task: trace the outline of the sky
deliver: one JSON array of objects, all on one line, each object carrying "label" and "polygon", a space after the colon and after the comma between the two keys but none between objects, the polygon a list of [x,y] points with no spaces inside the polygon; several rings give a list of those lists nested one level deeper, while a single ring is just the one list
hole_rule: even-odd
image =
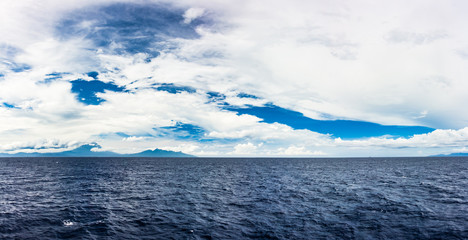
[{"label": "sky", "polygon": [[0,7],[0,153],[69,151],[88,144],[95,146],[92,151],[111,151],[119,153],[134,153],[156,148],[199,156],[343,157],[392,156],[423,156],[468,151],[468,59],[467,2],[460,0],[369,1],[359,0],[308,1],[304,0],[191,0],[169,1],[147,0],[2,0]]}]

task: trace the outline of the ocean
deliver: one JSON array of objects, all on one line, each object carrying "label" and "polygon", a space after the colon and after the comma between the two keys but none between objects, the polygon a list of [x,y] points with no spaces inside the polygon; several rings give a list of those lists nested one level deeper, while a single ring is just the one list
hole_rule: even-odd
[{"label": "ocean", "polygon": [[345,159],[227,158],[0,158],[0,239],[406,239],[468,239],[468,158],[458,157],[434,158],[351,158]]}]

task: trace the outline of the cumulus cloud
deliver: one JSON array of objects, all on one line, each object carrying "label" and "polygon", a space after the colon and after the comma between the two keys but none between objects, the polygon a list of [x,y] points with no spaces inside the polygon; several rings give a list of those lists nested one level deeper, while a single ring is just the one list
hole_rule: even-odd
[{"label": "cumulus cloud", "polygon": [[349,140],[345,141],[340,139],[336,139],[335,142],[341,145],[353,147],[376,147],[399,148],[451,148],[459,146],[463,146],[468,145],[468,128],[464,128],[459,130],[445,130],[439,129],[432,132],[431,133],[415,135],[410,138],[399,138],[395,139],[387,138],[373,138],[362,140]]},{"label": "cumulus cloud", "polygon": [[22,152],[26,153],[39,152],[60,152],[74,149],[84,144],[79,142],[74,141],[66,142],[56,139],[39,139],[41,140],[27,142],[21,141],[13,142],[1,145],[0,146],[0,150],[3,152],[13,153]]},{"label": "cumulus cloud", "polygon": [[[0,35],[0,147],[1,151],[53,151],[71,148],[83,143],[98,142],[105,151],[135,152],[155,147],[199,155],[237,154],[330,156],[367,154],[363,149],[371,149],[372,154],[408,154],[411,148],[421,148],[423,154],[465,147],[468,116],[464,103],[468,101],[466,74],[466,46],[459,45],[468,40],[464,30],[466,17],[461,7],[438,1],[397,1],[375,4],[364,1],[331,1],[322,3],[298,1],[243,1],[237,3],[203,0],[199,1],[185,0],[174,3],[167,1],[114,1],[110,0],[62,1],[46,0],[40,2],[26,0],[0,2]],[[311,118],[363,120],[390,125],[421,125],[443,129],[427,134],[395,139],[388,137],[351,140],[334,139],[330,136],[275,123],[269,124],[254,116],[237,114],[223,109],[222,104],[239,107],[260,106],[269,103],[300,112]],[[162,8],[179,17],[184,34],[175,34],[169,29],[148,29],[156,40],[147,42],[145,32],[130,28],[123,32],[134,31],[136,36],[118,36],[119,31],[109,32],[114,26],[100,26],[97,18],[87,19],[86,11],[104,9],[108,12],[124,4],[135,4],[127,8],[134,10],[149,3],[152,9]],[[106,102],[98,105],[87,105],[79,101],[71,89],[73,79],[94,80],[85,73],[97,70],[99,81],[115,84],[126,90],[121,92],[109,91],[95,93]],[[202,129],[200,133],[190,138],[168,133],[178,122]],[[156,89],[163,84],[178,87],[183,90],[171,92]],[[66,20],[73,21],[73,31],[65,33],[66,28],[57,28]],[[212,100],[214,92],[220,100]],[[94,40],[91,36],[103,37]]]},{"label": "cumulus cloud", "polygon": [[[220,32],[201,31],[202,39],[188,42],[177,54],[184,56],[209,51],[216,52],[218,56],[230,56],[221,59],[214,58],[212,64],[233,69],[220,78],[224,86],[232,86],[232,79],[236,79],[235,87],[241,87],[247,92],[254,93],[281,106],[302,112],[311,117],[331,118],[365,119],[384,124],[408,124],[425,125],[437,128],[461,128],[465,126],[463,121],[454,119],[467,118],[466,113],[454,110],[462,108],[455,99],[465,98],[459,90],[467,86],[460,78],[460,61],[452,49],[466,37],[458,31],[463,26],[459,9],[435,1],[428,3],[430,7],[417,12],[418,18],[414,18],[411,9],[419,9],[423,2],[417,1],[405,6],[408,11],[402,11],[402,2],[387,3],[382,6],[359,1],[352,4],[339,1],[326,4],[290,2],[286,7],[275,1],[260,8],[260,0],[230,9],[226,4],[213,4],[212,9],[222,13],[224,21],[234,27],[224,29]],[[413,50],[384,40],[389,32],[402,35],[405,41],[430,43]],[[447,89],[421,88],[425,80],[435,75],[445,77],[451,87]],[[445,114],[448,107],[454,109],[443,122],[438,116]],[[430,113],[424,118],[414,118],[426,110]],[[439,20],[445,15],[458,16],[444,21]],[[285,10],[280,13],[272,9],[278,7]],[[434,101],[443,95],[447,97],[440,101]],[[207,3],[201,2],[202,6],[209,7]],[[210,61],[204,58],[203,63]]]},{"label": "cumulus cloud", "polygon": [[255,145],[249,142],[249,143],[235,145],[234,150],[231,154],[238,155],[243,155],[252,154],[256,153],[258,146]]},{"label": "cumulus cloud", "polygon": [[144,140],[148,139],[148,137],[138,136],[140,137],[134,136],[130,136],[132,137],[127,137],[122,139],[122,141],[134,142],[139,141],[144,141]]},{"label": "cumulus cloud", "polygon": [[186,10],[183,16],[184,18],[184,23],[188,24],[194,20],[195,19],[203,15],[205,11],[203,8],[188,8],[190,9]]},{"label": "cumulus cloud", "polygon": [[296,156],[323,156],[327,154],[322,151],[318,151],[320,150],[315,151],[311,151],[307,149],[307,148],[303,146],[299,147],[295,146],[291,146],[287,148],[286,149],[282,148],[279,149],[279,155]]}]

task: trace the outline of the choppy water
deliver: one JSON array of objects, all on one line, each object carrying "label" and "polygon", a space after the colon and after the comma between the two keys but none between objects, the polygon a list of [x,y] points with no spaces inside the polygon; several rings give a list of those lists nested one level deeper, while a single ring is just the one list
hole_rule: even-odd
[{"label": "choppy water", "polygon": [[0,158],[0,239],[468,239],[468,158],[405,158],[351,159],[196,159],[51,158]]}]

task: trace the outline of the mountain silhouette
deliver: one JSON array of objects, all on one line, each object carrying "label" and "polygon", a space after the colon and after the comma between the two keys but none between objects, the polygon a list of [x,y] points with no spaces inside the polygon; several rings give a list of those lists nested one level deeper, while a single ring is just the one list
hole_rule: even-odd
[{"label": "mountain silhouette", "polygon": [[99,144],[87,144],[79,147],[75,149],[67,151],[52,153],[25,153],[21,152],[13,154],[0,154],[0,157],[192,157],[194,156],[185,153],[165,150],[160,149],[148,150],[139,153],[129,154],[121,154],[110,151],[92,151],[93,148],[100,148]]}]

